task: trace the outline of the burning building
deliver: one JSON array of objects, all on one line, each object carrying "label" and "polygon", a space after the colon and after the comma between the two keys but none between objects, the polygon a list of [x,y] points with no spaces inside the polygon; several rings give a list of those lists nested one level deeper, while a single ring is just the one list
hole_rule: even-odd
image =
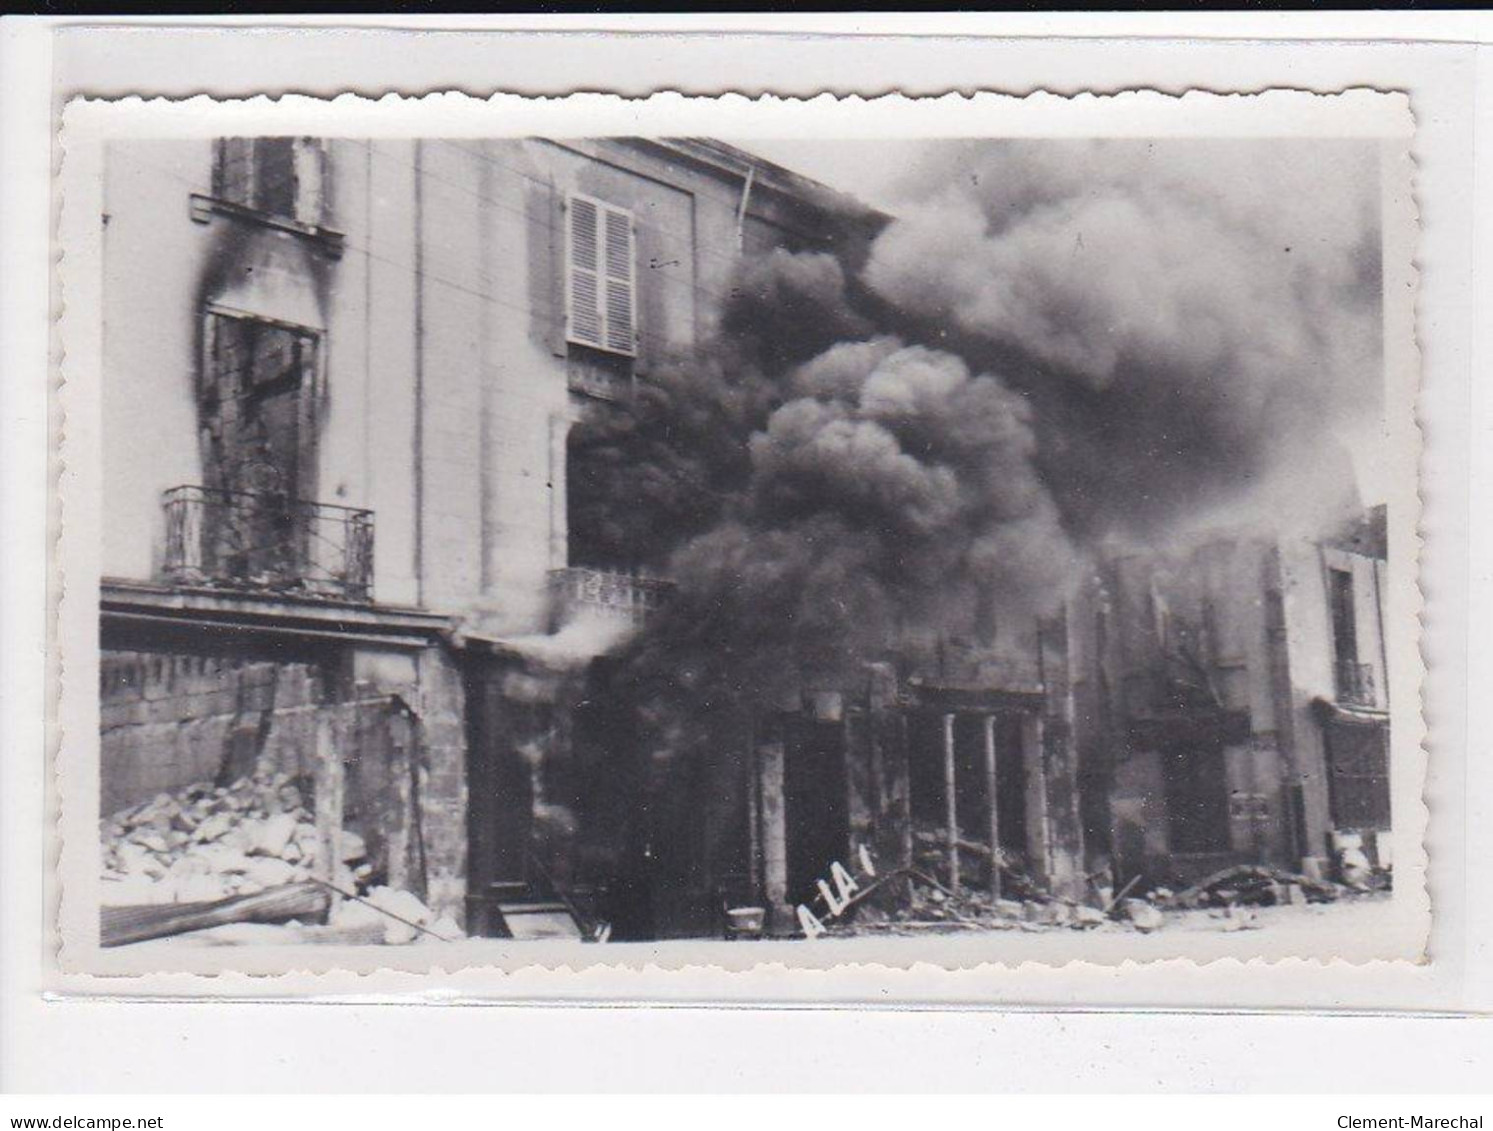
[{"label": "burning building", "polygon": [[1143,877],[1146,886],[1189,884],[1231,863],[1265,864],[1329,877],[1350,850],[1387,869],[1393,865],[1386,833],[1390,827],[1388,660],[1384,632],[1386,574],[1385,511],[1380,507],[1315,538],[1258,529],[1212,532],[1167,555],[1117,553],[1109,557],[1074,603],[1075,648],[1083,654],[1078,695],[1087,834],[1092,851],[1111,853],[1116,876]]},{"label": "burning building", "polygon": [[[474,934],[527,935],[608,925],[615,939],[718,933],[726,907],[760,905],[782,932],[833,865],[865,856],[887,871],[910,868],[931,845],[939,883],[997,893],[1013,882],[1082,900],[1107,859],[1158,874],[1161,859],[1241,853],[1283,860],[1322,855],[1327,834],[1383,827],[1372,744],[1384,704],[1371,692],[1373,552],[1337,544],[1250,540],[1184,554],[1196,518],[1289,478],[1306,429],[1334,423],[1375,366],[1373,220],[1304,194],[1306,215],[1263,209],[1250,191],[1208,191],[1221,156],[1257,172],[1257,154],[956,142],[918,168],[918,205],[896,219],[740,148],[709,140],[354,140],[262,137],[111,145],[105,171],[102,787],[104,816],[175,789],[279,773],[313,799],[325,880],[338,879],[344,839],[359,846],[362,876],[412,893]],[[1310,175],[1325,148],[1272,143],[1270,166],[1284,179]],[[1368,157],[1333,149],[1346,183],[1373,182]],[[1306,544],[1319,547],[1326,605],[1313,604]],[[1206,640],[1201,691],[1175,671]],[[1333,642],[1327,653],[1296,643],[1295,623]],[[1150,550],[1116,557],[1113,539]]]}]

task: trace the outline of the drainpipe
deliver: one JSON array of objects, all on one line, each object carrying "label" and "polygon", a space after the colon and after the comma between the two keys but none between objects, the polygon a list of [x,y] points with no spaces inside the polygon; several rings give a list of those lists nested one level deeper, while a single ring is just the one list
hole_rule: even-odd
[{"label": "drainpipe", "polygon": [[754,182],[755,172],[755,166],[749,166],[744,181],[736,217],[736,239],[738,254],[742,252],[744,245],[744,222]]},{"label": "drainpipe", "polygon": [[414,270],[415,286],[414,309],[414,370],[413,441],[413,517],[414,535],[413,564],[416,586],[416,605],[424,607],[424,425],[424,306],[423,141],[416,138],[413,165],[414,176],[413,199],[414,223]]}]

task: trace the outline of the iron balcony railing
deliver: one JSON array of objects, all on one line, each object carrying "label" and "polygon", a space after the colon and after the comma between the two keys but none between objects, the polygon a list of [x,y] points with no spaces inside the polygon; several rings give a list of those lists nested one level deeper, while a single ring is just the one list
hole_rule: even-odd
[{"label": "iron balcony railing", "polygon": [[551,571],[550,581],[554,627],[558,629],[579,619],[597,618],[621,620],[632,626],[640,626],[663,606],[675,585],[671,582],[660,578],[588,567],[575,567]]},{"label": "iron balcony railing", "polygon": [[1337,660],[1336,665],[1336,684],[1338,701],[1345,704],[1366,707],[1377,707],[1375,673],[1372,664],[1350,660]]},{"label": "iron balcony railing", "polygon": [[163,571],[170,580],[184,584],[295,593],[361,602],[371,600],[374,526],[372,511],[294,499],[283,495],[236,492],[196,486],[178,486],[163,493],[167,529]]}]

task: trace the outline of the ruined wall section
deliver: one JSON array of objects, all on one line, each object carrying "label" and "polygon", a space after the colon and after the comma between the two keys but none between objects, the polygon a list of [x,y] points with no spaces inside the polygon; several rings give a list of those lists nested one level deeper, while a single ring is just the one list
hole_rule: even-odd
[{"label": "ruined wall section", "polygon": [[105,650],[100,659],[101,757],[101,816],[202,781],[225,785],[252,774],[260,762],[295,777],[310,775],[314,764],[316,711],[324,701],[324,674],[312,664],[245,661],[232,658]]},{"label": "ruined wall section", "polygon": [[[1170,554],[1133,553],[1111,557],[1078,597],[1074,626],[1078,739],[1083,754],[1086,822],[1097,832],[1108,818],[1106,850],[1122,871],[1165,869],[1168,881],[1181,881],[1233,859],[1295,864],[1296,783],[1299,765],[1310,767],[1311,751],[1302,756],[1299,745],[1312,740],[1292,693],[1281,691],[1292,683],[1300,598],[1291,596],[1275,540],[1254,531],[1213,532]],[[1221,836],[1208,848],[1180,849],[1172,805],[1186,792],[1168,777],[1168,763],[1219,757],[1219,778],[1212,786]]]}]

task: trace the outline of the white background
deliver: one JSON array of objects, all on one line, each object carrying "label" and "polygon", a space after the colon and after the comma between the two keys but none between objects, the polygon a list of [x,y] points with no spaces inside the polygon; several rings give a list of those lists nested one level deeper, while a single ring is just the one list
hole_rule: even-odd
[{"label": "white background", "polygon": [[[1489,628],[1489,533],[1485,503],[1493,461],[1486,363],[1486,288],[1493,238],[1474,223],[1475,185],[1488,183],[1491,135],[1478,146],[1493,72],[1466,39],[1493,39],[1486,17],[1223,15],[1187,17],[733,18],[725,25],[883,33],[855,40],[803,34],[729,37],[392,33],[289,29],[218,35],[199,24],[182,34],[164,26],[54,35],[61,25],[7,20],[2,26],[4,287],[0,525],[0,705],[0,823],[3,827],[0,1085],[9,1090],[389,1090],[847,1088],[1075,1090],[1462,1090],[1493,1078],[1489,1022],[1447,1017],[953,1011],[562,1008],[51,1001],[37,994],[46,840],[44,743],[47,515],[46,274],[53,110],[69,93],[174,95],[453,89],[556,93],[574,90],[818,93],[940,93],[949,89],[1253,89],[1282,84],[1328,91],[1358,84],[1410,90],[1420,129],[1418,197],[1425,223],[1420,333],[1426,374],[1421,413],[1429,447],[1424,471],[1427,716],[1431,729],[1432,891],[1437,917],[1430,967],[1319,972],[1397,987],[1387,1000],[1438,1012],[1493,1009],[1490,896],[1493,885],[1493,770],[1480,729],[1468,737],[1468,703],[1480,708],[1492,683],[1486,650],[1466,648]],[[1406,36],[1421,43],[1248,44],[1217,36]],[[641,31],[643,21],[584,17],[548,25]],[[1101,34],[1147,37],[1119,42],[992,37]],[[955,32],[937,41],[887,37],[887,30]],[[648,19],[648,27],[698,30],[701,20]]]}]

